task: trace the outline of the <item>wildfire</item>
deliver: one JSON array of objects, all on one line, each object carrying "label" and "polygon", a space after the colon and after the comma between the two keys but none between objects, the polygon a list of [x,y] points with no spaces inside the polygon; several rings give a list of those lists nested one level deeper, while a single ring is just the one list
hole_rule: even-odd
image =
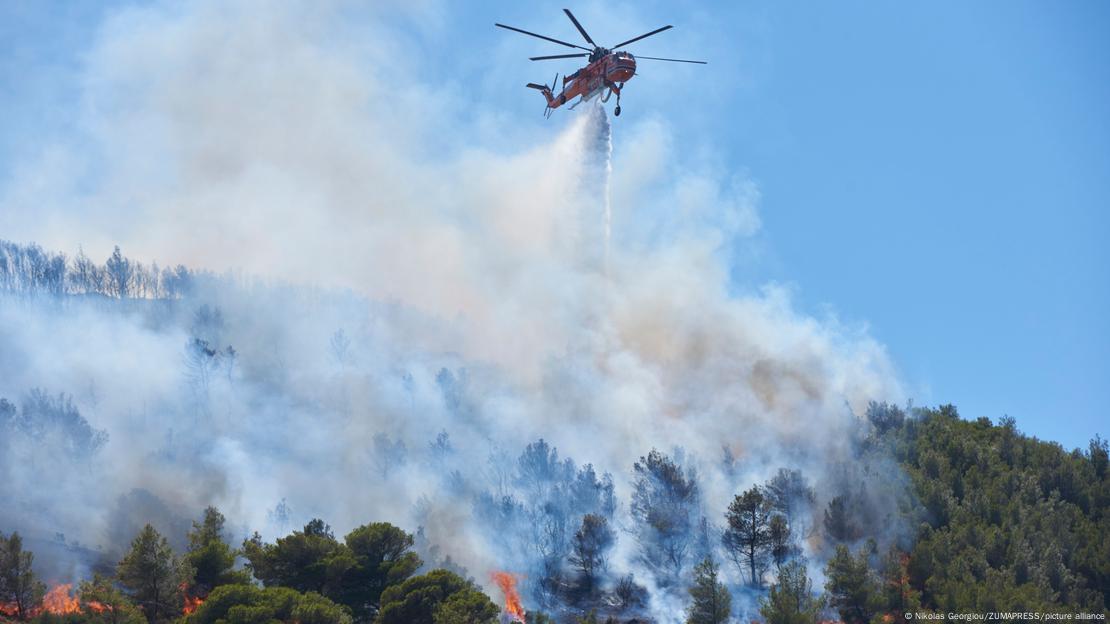
[{"label": "wildfire", "polygon": [[504,613],[511,617],[515,621],[525,623],[525,611],[522,606],[519,594],[516,587],[517,579],[512,573],[497,571],[491,575],[493,581],[496,583],[503,593],[505,598]]},{"label": "wildfire", "polygon": [[185,599],[183,609],[183,615],[189,615],[196,611],[196,609],[204,602],[204,598],[185,596]]},{"label": "wildfire", "polygon": [[[53,586],[44,596],[41,605],[26,610],[26,616],[32,618],[45,613],[56,615],[66,615],[92,612],[101,613],[111,610],[111,607],[96,601],[88,601],[83,604],[78,597],[72,594],[73,584],[67,583]],[[0,618],[18,618],[20,614],[17,604],[13,602],[0,602]]]},{"label": "wildfire", "polygon": [[190,596],[188,585],[186,583],[182,583],[179,587],[179,589],[182,593],[184,600],[182,611],[183,615],[189,615],[195,612],[200,605],[204,603],[204,598],[199,596]]},{"label": "wildfire", "polygon": [[56,615],[63,615],[81,613],[81,608],[80,603],[77,597],[71,595],[72,585],[67,583],[58,585],[49,590],[45,595],[43,599],[42,610],[48,613]]}]

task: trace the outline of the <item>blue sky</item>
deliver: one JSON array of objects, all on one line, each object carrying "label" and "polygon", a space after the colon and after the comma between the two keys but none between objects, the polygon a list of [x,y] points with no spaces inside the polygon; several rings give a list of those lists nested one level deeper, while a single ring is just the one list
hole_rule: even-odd
[{"label": "blue sky", "polygon": [[[663,119],[684,157],[742,173],[760,186],[763,229],[737,256],[734,274],[737,289],[773,280],[791,285],[804,309],[820,315],[830,311],[848,323],[865,323],[892,355],[917,404],[955,403],[965,417],[1012,415],[1026,433],[1080,447],[1097,431],[1105,436],[1110,389],[1110,263],[1105,243],[1110,227],[1110,6],[1103,2],[999,2],[732,3],[594,2],[570,6],[597,41],[619,41],[670,22],[676,29],[631,46],[632,53],[708,59],[708,67],[641,63],[640,74],[625,92],[622,117],[614,123],[615,168],[623,158],[621,128],[645,119]],[[541,119],[542,102],[522,85],[576,69],[572,62],[529,63],[527,55],[562,53],[560,47],[493,28],[496,20],[575,42],[576,32],[560,11],[564,3],[433,4],[391,19],[424,83],[447,86],[454,95],[443,107],[464,129],[444,142],[474,142],[505,151],[552,133],[575,113]],[[0,6],[0,176],[6,177],[36,144],[70,132],[79,103],[81,62],[108,8],[87,3],[9,2]],[[492,123],[512,129],[501,134],[484,132]]]}]

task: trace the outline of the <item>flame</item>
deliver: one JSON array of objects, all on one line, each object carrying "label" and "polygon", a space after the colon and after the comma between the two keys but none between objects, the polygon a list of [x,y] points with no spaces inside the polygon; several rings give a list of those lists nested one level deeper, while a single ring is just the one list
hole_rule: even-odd
[{"label": "flame", "polygon": [[85,603],[86,612],[104,613],[107,612],[112,611],[112,607],[97,601],[89,601]]},{"label": "flame", "polygon": [[185,599],[183,609],[183,615],[189,615],[196,611],[196,610],[204,601],[204,599],[199,597],[193,597],[185,596]]},{"label": "flame", "polygon": [[503,593],[505,598],[504,613],[511,617],[515,621],[525,623],[525,611],[522,606],[519,594],[516,587],[517,581],[516,577],[512,574],[507,572],[495,571],[491,576],[492,580],[496,583]]},{"label": "flame", "polygon": [[204,603],[204,598],[199,596],[190,596],[189,589],[187,583],[182,583],[179,587],[179,589],[182,593],[184,601],[182,611],[183,615],[189,615],[195,612],[200,605]]},{"label": "flame", "polygon": [[[112,607],[97,601],[88,601],[83,603],[77,596],[73,595],[73,585],[69,583],[55,585],[45,594],[41,605],[27,610],[26,613],[27,617],[33,618],[45,613],[56,615],[64,615],[88,613],[103,613],[113,611]],[[0,618],[18,618],[19,610],[17,604],[13,602],[0,602]]]},{"label": "flame", "polygon": [[72,588],[72,584],[59,584],[46,593],[43,599],[42,611],[56,615],[63,615],[81,613],[80,603],[77,597],[71,595]]}]

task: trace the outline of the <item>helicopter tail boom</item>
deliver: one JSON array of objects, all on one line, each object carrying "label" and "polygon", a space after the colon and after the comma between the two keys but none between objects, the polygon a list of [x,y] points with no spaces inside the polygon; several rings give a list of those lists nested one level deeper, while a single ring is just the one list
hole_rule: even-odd
[{"label": "helicopter tail boom", "polygon": [[538,90],[543,94],[547,103],[545,114],[549,114],[552,109],[557,108],[566,102],[566,98],[565,93],[557,96],[554,93],[554,89],[558,82],[558,75],[557,73],[551,86],[534,83],[527,83],[526,87]]}]

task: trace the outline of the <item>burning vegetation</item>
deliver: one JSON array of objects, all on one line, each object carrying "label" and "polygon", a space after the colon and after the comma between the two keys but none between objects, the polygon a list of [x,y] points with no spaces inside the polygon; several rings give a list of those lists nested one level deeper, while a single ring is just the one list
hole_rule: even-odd
[{"label": "burning vegetation", "polygon": [[[72,582],[54,585],[44,593],[41,604],[33,607],[28,613],[30,618],[45,614],[57,616],[88,614],[105,614],[111,612],[113,608],[94,599],[81,599],[75,594]],[[13,618],[19,619],[18,606],[13,602],[0,604],[0,614]]]},{"label": "burning vegetation", "polygon": [[[752,620],[814,622],[900,621],[904,612],[937,610],[937,600],[962,599],[935,582],[953,568],[938,555],[932,531],[950,531],[956,519],[927,530],[908,550],[893,542],[884,552],[872,538],[855,544],[838,535],[862,520],[859,516],[840,517],[843,507],[829,502],[813,532],[829,550],[823,593],[811,584],[802,535],[787,539],[788,548],[776,542],[773,518],[787,518],[789,527],[805,527],[815,496],[800,475],[785,469],[766,484],[737,495],[724,515],[724,530],[711,530],[702,522],[679,523],[696,492],[697,477],[663,454],[651,453],[633,467],[638,480],[631,518],[642,517],[640,556],[656,563],[654,589],[646,589],[632,576],[612,570],[608,554],[613,542],[604,516],[586,513],[568,542],[566,559],[536,579],[498,570],[488,574],[491,587],[504,599],[499,608],[457,564],[424,560],[415,550],[434,555],[435,551],[395,526],[379,522],[358,527],[339,540],[325,522],[315,520],[272,543],[255,534],[235,550],[225,540],[224,516],[209,507],[187,536],[188,547],[180,556],[150,524],[136,535],[112,577],[96,576],[75,587],[68,582],[46,586],[35,579],[33,557],[16,532],[0,540],[0,619],[15,621],[125,623],[246,621],[244,615],[289,623],[350,624],[357,622],[385,624],[659,622],[669,622],[651,602],[662,597],[685,597],[674,609],[690,624],[722,624],[740,612]],[[912,422],[918,451],[950,443],[956,432],[986,425],[960,422],[949,412],[920,411]],[[520,459],[521,474],[546,475],[555,466],[605,492],[604,479],[594,481],[557,460],[554,450],[541,441],[529,445]],[[1068,600],[1095,606],[1103,604],[1102,591],[1074,576],[1065,585]],[[1106,483],[1106,444],[1097,441],[1074,467],[1087,466]],[[1005,426],[985,429],[1006,448],[1051,453],[1039,444],[1012,437]],[[933,460],[924,457],[907,465],[921,489],[937,482]],[[907,435],[906,421],[871,440]],[[884,423],[890,407],[878,405],[871,410],[872,422]],[[731,562],[741,584],[729,581],[718,561]],[[754,594],[759,615],[741,609]],[[511,534],[500,533],[505,549],[513,546]],[[535,526],[552,537],[553,524]],[[535,494],[546,489],[524,479]],[[1039,604],[1050,609],[1059,594]],[[972,579],[963,590],[977,587]],[[1003,565],[1012,565],[1003,551]]]},{"label": "burning vegetation", "polygon": [[492,580],[502,592],[504,599],[503,613],[514,621],[524,623],[525,621],[525,613],[517,587],[517,581],[515,576],[508,572],[496,571],[491,576]]},{"label": "burning vegetation", "polygon": [[[574,453],[598,453],[573,459],[542,437],[514,448],[473,436],[473,430],[496,431],[485,397],[504,390],[458,362],[408,360],[377,369],[358,362],[355,352],[369,340],[338,331],[323,334],[328,363],[308,362],[290,374],[257,358],[261,348],[230,344],[255,317],[241,309],[215,307],[236,288],[212,276],[142,267],[117,253],[102,267],[80,258],[81,271],[41,250],[1,245],[0,314],[14,326],[34,326],[36,316],[80,309],[94,322],[118,323],[114,306],[128,305],[161,335],[190,335],[166,351],[182,371],[172,379],[187,405],[174,415],[199,426],[167,432],[164,446],[136,459],[109,443],[107,423],[86,421],[85,399],[33,388],[15,402],[0,397],[0,478],[16,492],[0,513],[0,619],[90,621],[107,624],[273,621],[307,624],[391,624],[641,622],[719,623],[725,617],[768,620],[869,622],[908,612],[1027,605],[1027,609],[1100,611],[1107,604],[1107,553],[1092,546],[1103,542],[1110,488],[1106,442],[1097,437],[1086,450],[1072,452],[1020,435],[1012,420],[967,422],[951,407],[910,409],[873,402],[861,416],[846,412],[831,451],[807,434],[787,454],[759,427],[713,430],[715,447],[628,450],[623,437],[599,435]],[[354,461],[363,480],[313,480],[273,506],[259,532],[248,536],[244,523],[229,531],[222,513],[209,507],[193,523],[167,500],[196,500],[194,483],[271,484],[272,480],[242,477],[251,462],[204,466],[216,440],[241,444],[258,458],[272,461],[274,438],[293,448],[316,431],[295,426],[303,420],[328,433],[330,443],[360,425],[357,447],[323,445],[308,452],[343,458],[337,465],[314,458],[279,464],[290,474],[338,474]],[[19,535],[59,520],[84,490],[97,493],[82,509],[104,522],[106,548],[91,553],[115,566],[82,559],[67,569],[98,570],[104,576],[54,575],[50,559],[86,557],[70,550],[34,560]],[[400,402],[380,409],[441,416],[428,431],[359,422],[351,407],[370,380],[390,379],[381,392]],[[150,481],[174,484],[157,492],[137,489],[119,498],[115,513],[102,510],[107,454],[150,469]],[[373,521],[337,535],[327,523],[298,512],[364,498],[408,528]],[[251,409],[272,409],[273,417],[290,431],[248,418]],[[676,412],[672,427],[688,433],[713,421],[689,421]],[[312,377],[312,391],[286,390],[290,377]],[[235,502],[239,523],[254,516],[246,495]],[[760,387],[774,385],[774,373],[760,365]],[[40,496],[46,483],[65,489],[67,496]],[[306,317],[323,304],[314,302],[289,316]],[[72,583],[39,584],[36,573]],[[36,307],[59,296],[72,305]],[[42,267],[62,267],[50,280]]]}]

